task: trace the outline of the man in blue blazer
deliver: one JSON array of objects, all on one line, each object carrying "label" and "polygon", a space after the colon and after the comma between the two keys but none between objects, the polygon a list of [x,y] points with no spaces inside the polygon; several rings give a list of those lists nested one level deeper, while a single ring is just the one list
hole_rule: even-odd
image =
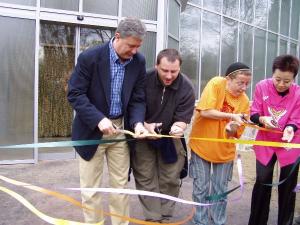
[{"label": "man in blue blazer", "polygon": [[[138,137],[142,137],[147,134],[147,130],[143,126],[145,111],[145,95],[144,91],[145,69],[145,60],[143,56],[136,51],[141,45],[146,32],[145,26],[140,20],[133,18],[125,18],[118,25],[114,38],[107,43],[87,50],[81,53],[78,58],[76,66],[72,74],[68,84],[68,99],[76,113],[73,123],[72,130],[72,140],[119,139],[125,138],[124,134],[118,132],[116,128],[124,126],[127,129],[133,129]],[[126,142],[115,142],[97,145],[76,147],[75,148],[79,155],[79,162],[80,184],[82,188],[96,188],[101,186],[103,171],[104,155],[106,158],[109,174],[109,181],[110,187],[117,188],[125,188],[127,184],[129,165],[129,149]],[[129,205],[128,196],[111,194],[110,199],[109,208],[111,213],[127,216],[129,216]],[[97,209],[101,209],[101,196],[97,193],[83,191],[81,195],[83,204],[87,207]],[[103,214],[101,213],[89,210],[84,210],[85,222],[91,223],[95,223],[103,220]],[[112,225],[123,225],[128,224],[128,221],[123,221],[117,217],[112,217]]]}]

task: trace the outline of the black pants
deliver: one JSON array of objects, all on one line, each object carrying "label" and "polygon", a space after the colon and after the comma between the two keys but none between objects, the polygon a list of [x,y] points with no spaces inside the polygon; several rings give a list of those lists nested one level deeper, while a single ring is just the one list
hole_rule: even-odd
[{"label": "black pants", "polygon": [[[269,214],[270,202],[272,187],[264,185],[262,184],[271,184],[273,175],[274,167],[275,163],[277,159],[275,153],[266,167],[257,160],[256,161],[256,181],[253,190],[252,194],[251,207],[251,211],[248,225],[267,225],[268,218]],[[278,221],[277,225],[292,225],[293,221],[296,193],[292,190],[296,187],[298,174],[299,163],[297,167],[294,171],[290,177],[283,183],[278,186]],[[291,170],[293,166],[293,164],[286,166],[281,168],[280,173],[280,180],[282,180],[289,176]]]}]

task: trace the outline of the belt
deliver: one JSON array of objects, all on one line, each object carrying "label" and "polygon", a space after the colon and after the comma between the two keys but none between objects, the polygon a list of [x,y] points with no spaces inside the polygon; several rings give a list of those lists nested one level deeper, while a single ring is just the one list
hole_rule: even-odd
[{"label": "belt", "polygon": [[109,118],[110,120],[114,120],[119,119],[123,117],[123,115],[120,115],[116,116],[110,116]]}]

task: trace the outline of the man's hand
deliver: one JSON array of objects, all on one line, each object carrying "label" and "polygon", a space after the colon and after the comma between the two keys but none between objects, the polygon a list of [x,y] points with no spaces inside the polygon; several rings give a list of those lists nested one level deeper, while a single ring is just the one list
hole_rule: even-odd
[{"label": "man's hand", "polygon": [[268,116],[260,116],[259,118],[259,122],[264,125],[265,128],[268,128],[273,129],[278,127],[278,124],[277,123],[272,117]]},{"label": "man's hand", "polygon": [[175,122],[172,126],[170,130],[169,134],[174,136],[181,137],[184,135],[184,132],[187,126],[187,124],[183,122]]},{"label": "man's hand", "polygon": [[287,126],[284,130],[282,138],[283,141],[291,142],[292,138],[293,140],[294,135],[294,131],[293,127],[289,126]]},{"label": "man's hand", "polygon": [[148,131],[141,122],[137,122],[139,123],[136,123],[134,130],[135,134],[134,137],[140,139],[145,138],[149,133]]},{"label": "man's hand", "polygon": [[103,134],[105,135],[109,135],[116,134],[117,132],[117,131],[113,125],[112,121],[107,118],[104,118],[99,122],[98,127]]},{"label": "man's hand", "polygon": [[[156,131],[160,129],[162,125],[162,123],[150,123],[144,122],[144,126],[148,131],[151,134],[159,134]],[[150,139],[157,139],[160,137],[147,137]]]}]

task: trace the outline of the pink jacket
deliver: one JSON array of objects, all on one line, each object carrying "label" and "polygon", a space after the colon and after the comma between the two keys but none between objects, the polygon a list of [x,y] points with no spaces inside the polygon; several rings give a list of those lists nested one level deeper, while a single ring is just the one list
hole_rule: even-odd
[{"label": "pink jacket", "polygon": [[[298,129],[295,133],[295,135],[291,143],[300,143],[300,88],[297,84],[293,83],[289,89],[289,93],[282,97],[278,94],[273,84],[272,79],[266,79],[259,82],[256,86],[253,101],[251,108],[251,115],[258,113],[261,116],[272,116],[279,126],[278,130],[283,131],[287,124],[292,124],[297,125]],[[261,162],[262,164],[267,165],[275,152],[281,168],[282,167],[294,163],[300,155],[300,149],[293,148],[289,150],[285,148],[276,147],[258,146],[254,146],[254,150],[256,155],[257,160]],[[257,135],[256,140],[267,141],[271,141],[282,142],[281,138],[282,134],[275,133],[263,131],[259,131]]]}]

